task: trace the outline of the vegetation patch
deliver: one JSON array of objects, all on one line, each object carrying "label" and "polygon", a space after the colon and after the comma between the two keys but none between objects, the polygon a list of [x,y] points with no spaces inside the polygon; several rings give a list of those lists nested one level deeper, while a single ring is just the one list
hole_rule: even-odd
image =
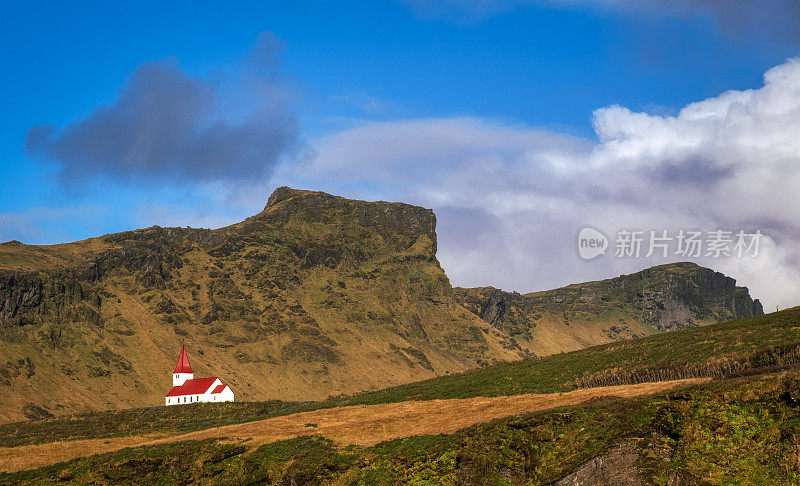
[{"label": "vegetation patch", "polygon": [[252,421],[267,418],[278,412],[287,412],[297,404],[277,401],[266,402],[200,403],[182,406],[160,407],[152,407],[119,411],[96,412],[70,417],[52,418],[52,414],[30,403],[26,408],[35,420],[24,422],[18,422],[0,425],[0,444],[6,447],[10,447],[47,442],[78,439],[121,437],[152,434],[174,434],[194,431],[218,426]]}]

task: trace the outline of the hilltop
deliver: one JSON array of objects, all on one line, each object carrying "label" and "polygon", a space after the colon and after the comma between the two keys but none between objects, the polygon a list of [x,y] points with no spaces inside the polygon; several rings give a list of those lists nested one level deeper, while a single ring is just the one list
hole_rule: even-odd
[{"label": "hilltop", "polygon": [[746,287],[736,286],[736,280],[688,261],[652,267],[635,273],[604,280],[570,285],[562,288],[525,294],[504,291],[491,287],[466,288],[455,287],[456,298],[465,308],[508,335],[523,348],[539,356],[577,349],[608,342],[639,337],[763,314],[763,309],[758,299],[752,300]]}]

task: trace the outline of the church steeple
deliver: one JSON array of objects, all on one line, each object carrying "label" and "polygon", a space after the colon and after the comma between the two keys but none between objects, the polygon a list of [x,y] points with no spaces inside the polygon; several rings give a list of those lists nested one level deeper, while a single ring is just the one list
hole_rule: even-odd
[{"label": "church steeple", "polygon": [[184,346],[182,344],[178,362],[173,373],[173,386],[181,386],[188,380],[193,379],[193,372],[189,363],[187,354]]},{"label": "church steeple", "polygon": [[182,346],[180,353],[178,362],[175,369],[173,373],[177,374],[178,373],[193,373],[190,365],[189,364],[188,357],[184,346]]}]

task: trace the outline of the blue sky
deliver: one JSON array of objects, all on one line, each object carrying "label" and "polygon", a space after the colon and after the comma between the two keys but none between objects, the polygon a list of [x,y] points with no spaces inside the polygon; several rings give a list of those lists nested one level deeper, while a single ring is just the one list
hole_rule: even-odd
[{"label": "blue sky", "polygon": [[[676,116],[683,107],[730,91],[760,90],[765,72],[799,53],[800,43],[786,26],[800,17],[789,1],[741,2],[741,11],[718,10],[717,2],[643,2],[578,0],[378,1],[365,2],[187,2],[5,2],[0,16],[3,74],[0,78],[0,177],[0,240],[18,239],[28,243],[56,243],[149,225],[220,226],[258,212],[276,184],[289,183],[356,197],[409,200],[438,210],[444,248],[458,248],[458,221],[480,219],[478,209],[442,196],[442,189],[425,189],[402,176],[451,149],[426,142],[430,153],[414,153],[395,166],[376,157],[374,163],[396,171],[388,178],[342,177],[319,166],[360,168],[360,162],[335,159],[360,156],[341,142],[369,145],[381,127],[409,134],[410,145],[418,127],[439,127],[486,136],[496,153],[481,153],[487,162],[516,151],[536,152],[526,145],[502,146],[502,141],[516,137],[575,154],[577,166],[602,142],[594,111],[615,105],[656,118]],[[195,108],[200,120],[163,121],[166,134],[180,140],[180,146],[133,155],[128,166],[109,159],[119,147],[111,142],[145,128],[153,112],[122,106],[126,88],[131,106],[160,89],[162,103],[180,97],[175,106]],[[528,290],[626,270],[642,262],[590,267],[545,278],[528,276],[545,270],[535,266],[506,281],[489,273],[460,270],[473,257],[475,267],[486,264],[477,246],[441,256],[455,283],[474,284],[481,281]],[[522,242],[502,255],[509,260],[525,254],[533,234],[515,233],[504,239]],[[655,215],[648,220],[639,204],[628,211],[654,226],[676,224],[675,216]],[[563,208],[558,215],[527,214],[527,218],[580,220],[581,210]],[[459,178],[469,172],[459,161],[446,161],[445,177]],[[785,241],[795,234],[792,220],[773,225]],[[508,229],[502,207],[491,207],[491,219]],[[193,163],[196,153],[220,153],[224,159]],[[473,153],[462,147],[454,152],[467,161]],[[239,145],[209,151],[217,142]],[[186,89],[197,89],[197,96],[182,98]],[[229,136],[207,137],[229,128]],[[262,139],[271,139],[269,148],[257,146]],[[738,224],[711,216],[710,222]],[[698,188],[684,188],[691,199]],[[166,95],[165,85],[181,96]],[[760,215],[740,223],[752,225]],[[219,123],[207,130],[211,118]]]}]

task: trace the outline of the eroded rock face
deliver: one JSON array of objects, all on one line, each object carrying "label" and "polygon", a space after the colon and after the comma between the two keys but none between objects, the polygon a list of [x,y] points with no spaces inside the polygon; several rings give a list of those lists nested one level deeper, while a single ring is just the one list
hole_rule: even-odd
[{"label": "eroded rock face", "polygon": [[691,263],[681,263],[651,268],[629,276],[622,276],[612,280],[611,285],[628,295],[634,292],[643,299],[641,307],[645,312],[647,322],[663,332],[692,326],[694,320],[705,320],[722,321],[764,314],[759,302],[752,299],[746,287],[737,287],[735,280],[720,273]]},{"label": "eroded rock face", "polygon": [[18,316],[21,310],[38,306],[42,298],[42,288],[43,286],[41,281],[28,275],[15,273],[8,273],[10,274],[0,275],[0,322],[5,323],[9,323]]},{"label": "eroded rock face", "polygon": [[602,320],[603,313],[614,312],[623,316],[613,325],[619,325],[628,316],[646,324],[659,331],[664,332],[763,314],[761,303],[751,298],[746,287],[738,287],[735,280],[720,273],[691,263],[678,263],[653,267],[633,274],[600,281],[578,284],[552,290],[527,294],[503,291],[491,287],[454,289],[461,304],[493,326],[515,336],[523,336],[544,316],[559,318],[565,326],[578,321]]},{"label": "eroded rock face", "polygon": [[64,272],[54,274],[35,272],[5,271],[0,270],[0,326],[22,326],[40,324],[45,321],[58,322],[79,319],[95,324],[99,323],[100,296],[92,290],[86,291],[87,283],[75,276]]},{"label": "eroded rock face", "polygon": [[491,325],[496,328],[500,328],[500,323],[505,313],[506,307],[506,302],[500,292],[491,295],[487,301],[481,306],[481,310],[479,316],[480,317]]},{"label": "eroded rock face", "polygon": [[764,314],[759,301],[751,299],[747,287],[736,287],[736,280],[707,268],[701,267],[693,263],[686,262],[654,267],[629,275],[624,275],[608,281],[597,282],[592,290],[605,295],[612,301],[616,294],[623,296],[626,302],[639,307],[646,322],[661,331],[669,331],[694,326],[700,321],[709,321],[718,322]]}]

